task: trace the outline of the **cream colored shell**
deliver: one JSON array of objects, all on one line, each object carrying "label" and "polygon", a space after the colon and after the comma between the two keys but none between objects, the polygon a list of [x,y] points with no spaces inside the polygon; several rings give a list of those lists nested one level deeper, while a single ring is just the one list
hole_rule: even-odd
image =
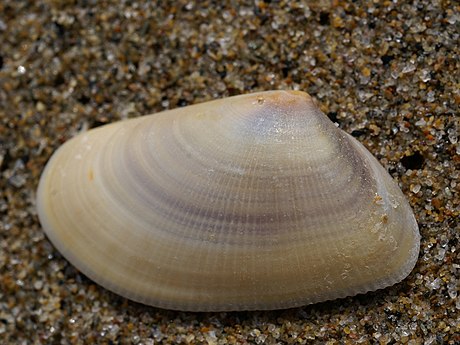
[{"label": "cream colored shell", "polygon": [[38,213],[46,234],[63,255],[82,272],[101,285],[132,300],[163,308],[193,311],[220,311],[288,308],[380,289],[400,281],[407,276],[414,266],[419,252],[419,233],[413,213],[398,186],[372,155],[356,140],[335,126],[314,104],[307,94],[300,92],[272,91],[228,98],[107,125],[81,134],[66,143],[53,155],[42,175],[38,191]]}]

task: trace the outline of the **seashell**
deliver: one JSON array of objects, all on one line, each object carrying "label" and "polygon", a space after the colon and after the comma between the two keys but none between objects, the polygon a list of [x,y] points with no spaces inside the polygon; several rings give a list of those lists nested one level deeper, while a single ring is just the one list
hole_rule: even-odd
[{"label": "seashell", "polygon": [[271,91],[228,98],[168,111],[108,125],[80,134],[66,143],[52,156],[40,180],[37,205],[40,221],[49,239],[68,260],[86,275],[106,288],[135,301],[163,308],[190,311],[227,311],[289,308],[354,295],[387,287],[404,279],[414,267],[418,256],[420,237],[412,210],[397,185],[381,165],[358,141],[335,126],[316,106],[307,94],[294,91]]}]

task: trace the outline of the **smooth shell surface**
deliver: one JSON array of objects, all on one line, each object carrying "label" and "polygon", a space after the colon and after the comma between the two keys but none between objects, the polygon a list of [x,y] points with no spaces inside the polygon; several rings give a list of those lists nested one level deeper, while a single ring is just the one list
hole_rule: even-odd
[{"label": "smooth shell surface", "polygon": [[288,308],[357,294],[386,287],[404,279],[414,267],[419,251],[419,232],[413,213],[398,186],[372,155],[356,140],[335,126],[315,105],[308,95],[302,92],[270,91],[218,100],[116,123],[82,133],[64,144],[51,158],[40,180],[37,203],[39,218],[48,237],[64,256],[87,276],[108,289],[133,300],[158,307],[194,311],[220,311]]}]

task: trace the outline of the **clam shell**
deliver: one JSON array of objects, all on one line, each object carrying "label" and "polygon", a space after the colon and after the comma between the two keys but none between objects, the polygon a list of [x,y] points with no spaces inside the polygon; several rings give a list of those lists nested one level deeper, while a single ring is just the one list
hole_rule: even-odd
[{"label": "clam shell", "polygon": [[335,126],[315,105],[309,96],[303,92],[272,91],[233,97],[155,114],[108,125],[80,134],[66,143],[52,156],[41,178],[38,191],[38,214],[46,234],[62,254],[83,273],[106,288],[133,300],[158,307],[192,311],[220,311],[288,308],[357,294],[386,287],[404,279],[414,267],[419,251],[418,227],[411,209],[397,185],[372,155],[356,140]]}]

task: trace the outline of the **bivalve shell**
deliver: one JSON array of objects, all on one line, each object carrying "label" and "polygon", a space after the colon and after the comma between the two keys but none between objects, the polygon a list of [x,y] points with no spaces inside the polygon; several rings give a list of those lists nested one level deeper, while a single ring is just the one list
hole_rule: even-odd
[{"label": "bivalve shell", "polygon": [[50,240],[67,259],[86,275],[108,289],[133,300],[158,307],[192,311],[226,311],[288,308],[357,294],[386,287],[404,279],[414,267],[419,251],[419,232],[412,210],[395,182],[373,156],[356,140],[335,126],[315,105],[306,93],[292,91],[272,91],[233,97],[173,110],[107,125],[81,134],[65,143],[51,158],[40,180],[37,205],[40,221]]}]

